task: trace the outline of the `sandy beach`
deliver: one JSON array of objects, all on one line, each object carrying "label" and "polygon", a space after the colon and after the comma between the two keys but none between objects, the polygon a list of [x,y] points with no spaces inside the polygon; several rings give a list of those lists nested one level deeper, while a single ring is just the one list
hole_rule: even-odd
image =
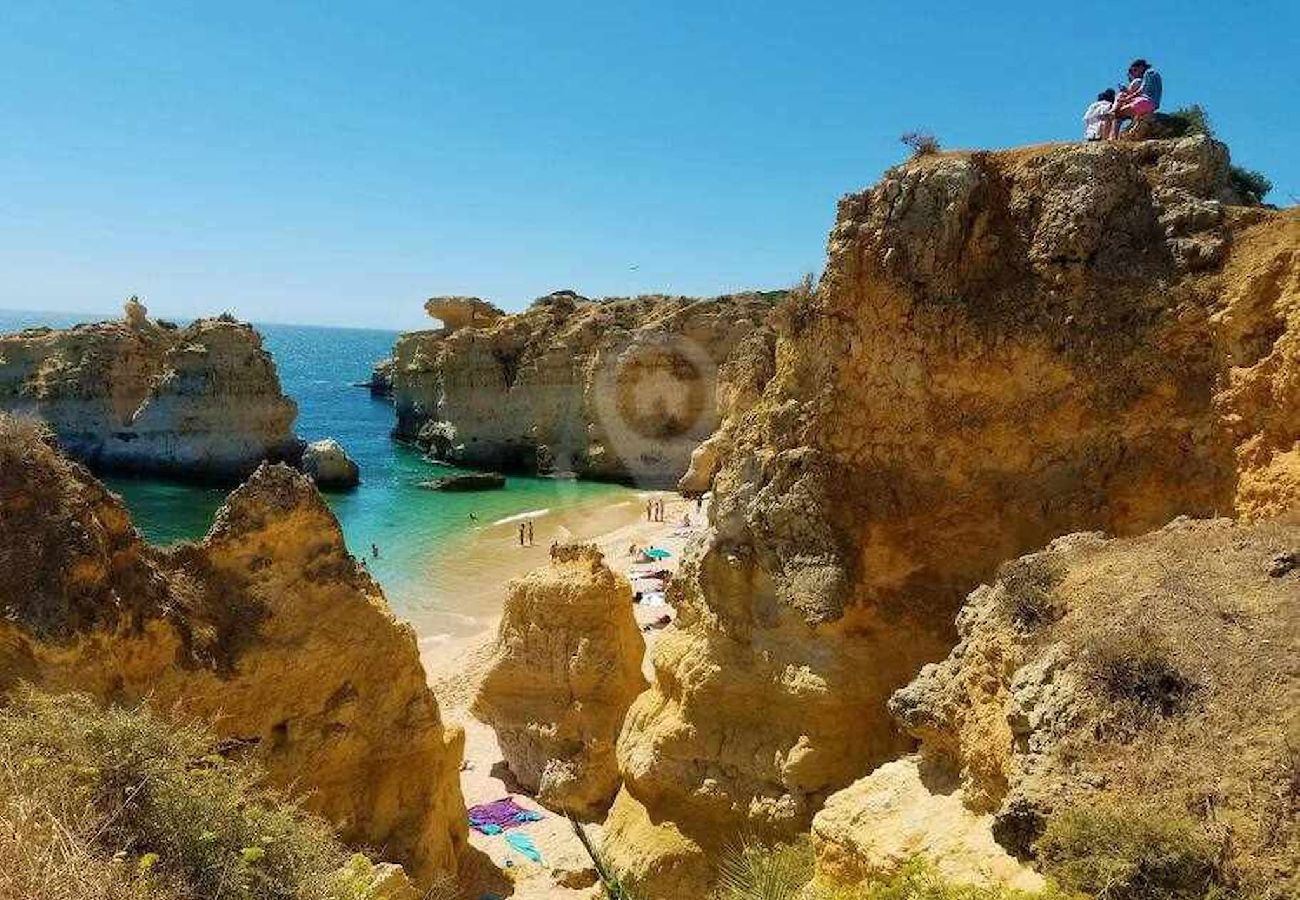
[{"label": "sandy beach", "polygon": [[[544,818],[521,829],[533,839],[544,860],[541,865],[528,861],[498,836],[489,836],[470,830],[470,843],[474,850],[466,875],[467,896],[509,895],[518,900],[592,897],[590,861],[566,819],[541,807],[519,789],[504,766],[493,729],[471,717],[468,710],[489,660],[495,628],[495,616],[484,630],[472,636],[421,640],[421,655],[446,722],[465,729],[466,743],[461,782],[467,807],[511,796],[522,807],[539,812]],[[466,600],[476,603],[475,610],[500,609],[507,581],[548,562],[550,541],[585,541],[600,547],[610,568],[632,579],[648,567],[638,564],[629,547],[657,546],[672,554],[652,567],[676,572],[685,545],[704,530],[708,509],[674,494],[647,491],[627,500],[551,518],[542,515],[534,520],[534,546],[518,547],[518,520],[492,524],[469,538],[461,550],[465,555]],[[668,606],[637,605],[636,616],[646,640],[647,650],[644,666],[649,676],[649,656],[659,629],[646,627],[672,612]],[[652,498],[664,500],[664,522],[646,521],[645,502]],[[586,826],[594,836],[599,826]]]}]

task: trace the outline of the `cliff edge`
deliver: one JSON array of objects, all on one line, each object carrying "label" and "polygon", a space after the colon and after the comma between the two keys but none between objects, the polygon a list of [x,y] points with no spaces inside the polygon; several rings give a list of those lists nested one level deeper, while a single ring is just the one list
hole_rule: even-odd
[{"label": "cliff edge", "polygon": [[605,849],[612,863],[654,896],[708,879],[704,857],[741,831],[779,837],[805,832],[828,796],[911,746],[890,720],[885,701],[927,662],[942,658],[957,640],[952,624],[962,597],[1006,560],[1076,530],[1138,535],[1182,515],[1263,518],[1295,511],[1300,501],[1300,213],[1232,207],[1226,147],[1203,136],[1174,141],[1042,146],[1002,152],[936,154],[891,169],[877,186],[841,200],[821,285],[782,304],[776,315],[775,365],[762,396],[723,428],[730,437],[718,463],[709,535],[684,564],[668,595],[679,615],[654,650],[655,683],[630,709],[617,749],[625,786],[612,810]]}]

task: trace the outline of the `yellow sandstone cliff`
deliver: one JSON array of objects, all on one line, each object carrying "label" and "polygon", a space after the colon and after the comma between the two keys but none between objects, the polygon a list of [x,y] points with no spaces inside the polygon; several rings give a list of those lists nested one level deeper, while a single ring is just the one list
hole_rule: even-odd
[{"label": "yellow sandstone cliff", "polygon": [[392,378],[397,437],[417,443],[440,458],[465,465],[530,472],[570,472],[586,477],[666,486],[674,484],[688,469],[692,452],[720,423],[715,394],[718,369],[750,333],[762,326],[780,292],[701,299],[661,296],[592,300],[567,291],[540,298],[523,312],[509,316],[477,298],[433,298],[425,308],[446,327],[402,335],[395,346]]},{"label": "yellow sandstone cliff", "polygon": [[254,328],[227,316],[198,320],[184,329],[149,319],[143,306],[133,299],[127,303],[124,319],[63,329],[37,328],[0,336],[0,411],[38,417],[51,424],[63,451],[99,469],[158,474],[182,478],[234,482],[246,477],[264,460],[296,461],[302,450],[292,430],[297,411],[294,402],[282,394],[274,363]]},{"label": "yellow sandstone cliff", "polygon": [[876,187],[842,199],[818,290],[786,301],[776,315],[775,371],[760,400],[725,424],[708,535],[669,590],[679,616],[654,651],[655,680],[630,710],[617,750],[625,785],[610,816],[605,851],[650,896],[671,896],[709,878],[704,857],[743,831],[777,837],[806,831],[829,796],[911,746],[887,715],[886,700],[927,662],[942,658],[957,640],[952,623],[962,597],[1004,561],[1080,528],[1129,535],[1160,527],[1177,515],[1265,517],[1296,510],[1300,496],[1300,214],[1231,206],[1225,147],[1206,137],[1171,141],[1046,146],[996,153],[949,153],[923,157],[889,171]]},{"label": "yellow sandstone cliff", "polygon": [[494,727],[505,759],[516,778],[546,806],[585,819],[596,819],[607,810],[621,784],[613,749],[628,706],[647,685],[641,669],[646,644],[634,618],[631,586],[605,566],[601,552],[592,546],[566,545],[552,550],[552,563],[510,583],[489,667],[473,704],[473,715]]},{"label": "yellow sandstone cliff", "polygon": [[203,541],[160,550],[138,536],[122,503],[77,464],[67,461],[38,439],[34,426],[0,416],[0,693],[23,680],[54,691],[82,691],[108,703],[148,699],[157,711],[202,719],[235,750],[254,753],[276,785],[304,793],[306,807],[333,822],[344,839],[404,865],[412,876],[425,883],[439,871],[453,871],[467,835],[458,776],[464,734],[443,726],[436,699],[426,686],[412,630],[394,620],[377,585],[347,552],[338,524],[310,481],[285,466],[264,465],[228,498]]},{"label": "yellow sandstone cliff", "polygon": [[1152,814],[1187,820],[1217,858],[1203,863],[1214,878],[1234,881],[1243,896],[1291,896],[1300,886],[1300,824],[1296,817],[1296,767],[1300,729],[1300,673],[1294,664],[1300,643],[1300,526],[1181,519],[1156,532],[1120,540],[1089,532],[1058,538],[1042,551],[1002,566],[995,581],[972,592],[957,619],[961,641],[944,662],[929,665],[889,703],[897,719],[920,744],[918,757],[888,764],[830,798],[812,824],[821,880],[836,884],[896,868],[908,859],[900,849],[921,853],[959,881],[1027,883],[1008,852],[1031,857],[1054,875],[1053,823],[1077,810],[1108,809],[1131,820]]}]

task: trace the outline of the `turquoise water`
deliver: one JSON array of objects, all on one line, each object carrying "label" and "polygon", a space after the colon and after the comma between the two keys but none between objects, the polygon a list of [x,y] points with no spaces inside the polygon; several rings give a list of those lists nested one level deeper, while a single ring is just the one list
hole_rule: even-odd
[{"label": "turquoise water", "polygon": [[[307,441],[334,436],[360,465],[362,484],[353,492],[326,495],[354,554],[364,557],[397,613],[443,633],[473,631],[482,625],[475,605],[454,594],[463,591],[465,571],[457,569],[467,540],[502,520],[528,511],[574,512],[634,496],[628,489],[612,485],[537,478],[509,478],[506,490],[475,493],[441,493],[418,488],[418,483],[454,470],[435,465],[389,438],[393,420],[392,405],[351,384],[367,380],[373,362],[390,354],[397,332],[265,324],[258,327],[277,364],[283,388],[300,406],[296,432]],[[226,491],[152,479],[110,477],[104,480],[125,499],[141,532],[155,544],[202,537]],[[112,317],[0,311],[0,333],[40,323],[57,327]],[[510,531],[499,524],[493,533],[503,553],[511,550]],[[538,519],[537,543],[549,543],[552,536],[545,517]],[[377,559],[369,551],[373,543],[381,550]]]}]

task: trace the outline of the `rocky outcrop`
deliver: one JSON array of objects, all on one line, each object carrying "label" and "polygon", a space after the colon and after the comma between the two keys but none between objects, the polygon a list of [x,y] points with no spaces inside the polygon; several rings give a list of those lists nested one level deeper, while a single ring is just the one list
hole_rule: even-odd
[{"label": "rocky outcrop", "polygon": [[360,471],[358,466],[348,455],[342,446],[335,439],[326,439],[309,443],[302,454],[301,470],[321,488],[340,488],[344,489],[354,487],[360,483]]},{"label": "rocky outcrop", "polygon": [[[1224,865],[1252,887],[1300,888],[1300,826],[1294,816],[1294,786],[1300,683],[1294,655],[1300,643],[1300,572],[1275,565],[1300,549],[1300,527],[1276,524],[1245,526],[1226,520],[1183,520],[1141,537],[1109,540],[1088,532],[1057,539],[1044,550],[1003,567],[996,581],[971,593],[958,618],[960,642],[944,662],[930,665],[889,704],[901,723],[920,743],[920,766],[929,784],[901,802],[911,816],[958,796],[967,816],[984,823],[960,841],[968,863],[978,847],[992,860],[1006,856],[1002,847],[987,847],[994,836],[1010,851],[1028,856],[1052,816],[1083,804],[1191,814],[1225,849]],[[888,866],[879,849],[897,839],[897,822],[851,813],[891,803],[886,772],[893,762],[830,799],[813,824],[822,874],[841,881],[836,860]],[[924,853],[955,836],[942,818],[920,823],[916,848]]]},{"label": "rocky outcrop", "polygon": [[1264,517],[1300,507],[1300,215],[1224,206],[1228,154],[1223,146],[1201,136],[1180,141],[1036,147],[1007,152],[937,154],[894,168],[874,188],[841,200],[824,277],[816,291],[783,304],[776,317],[775,372],[758,401],[724,429],[731,436],[716,475],[709,533],[668,591],[679,616],[655,646],[655,683],[631,708],[617,748],[627,796],[616,801],[605,849],[612,863],[649,873],[645,891],[656,893],[645,847],[673,846],[675,878],[692,865],[680,839],[708,851],[742,831],[779,836],[805,831],[829,795],[909,748],[887,715],[886,699],[927,661],[943,658],[955,640],[951,622],[962,597],[1005,560],[1077,529],[1139,534],[1182,514]]},{"label": "rocky outcrop", "polygon": [[503,489],[506,485],[506,480],[504,476],[498,473],[484,472],[476,473],[463,473],[420,482],[419,486],[425,489],[432,490],[454,492],[465,492]]},{"label": "rocky outcrop", "polygon": [[704,300],[660,296],[592,301],[567,291],[543,297],[522,313],[496,317],[480,312],[474,319],[460,306],[451,309],[441,300],[434,314],[448,323],[448,328],[402,335],[395,348],[394,391],[398,438],[415,442],[441,459],[468,466],[529,473],[572,472],[585,477],[660,485],[674,484],[687,470],[692,451],[718,427],[717,369],[768,316],[776,295],[747,294]]},{"label": "rocky outcrop", "polygon": [[393,382],[394,360],[390,358],[386,358],[375,363],[373,367],[370,379],[363,386],[367,387],[372,397],[392,399],[393,394]]},{"label": "rocky outcrop", "polygon": [[432,298],[425,302],[424,309],[430,316],[443,322],[443,331],[448,334],[464,327],[479,327],[487,325],[506,314],[492,303],[476,297],[446,296]]},{"label": "rocky outcrop", "polygon": [[335,823],[345,840],[374,849],[426,884],[436,872],[453,870],[467,833],[458,779],[463,733],[445,728],[421,667],[413,631],[393,618],[376,583],[348,554],[337,522],[310,481],[286,467],[265,465],[228,498],[203,541],[160,550],[141,541],[122,502],[82,469],[39,441],[33,425],[0,415],[0,692],[24,681],[56,691],[80,691],[112,703],[148,699],[157,711],[200,718],[237,749],[256,754],[275,784],[303,793],[306,807]]},{"label": "rocky outcrop", "polygon": [[64,451],[98,469],[167,475],[179,478],[236,481],[247,476],[264,460],[296,461],[301,449],[292,431],[297,410],[294,402],[282,394],[273,360],[253,327],[226,317],[199,320],[181,330],[151,321],[134,297],[127,305],[124,320],[62,329],[36,328],[0,337],[0,411],[37,417],[51,424]]},{"label": "rocky outcrop", "polygon": [[647,686],[640,669],[646,646],[634,617],[631,586],[604,564],[602,554],[592,546],[568,545],[554,548],[550,565],[510,583],[490,665],[474,702],[473,714],[494,728],[506,762],[520,783],[549,807],[587,820],[606,812],[620,785],[613,746],[629,704]]}]

